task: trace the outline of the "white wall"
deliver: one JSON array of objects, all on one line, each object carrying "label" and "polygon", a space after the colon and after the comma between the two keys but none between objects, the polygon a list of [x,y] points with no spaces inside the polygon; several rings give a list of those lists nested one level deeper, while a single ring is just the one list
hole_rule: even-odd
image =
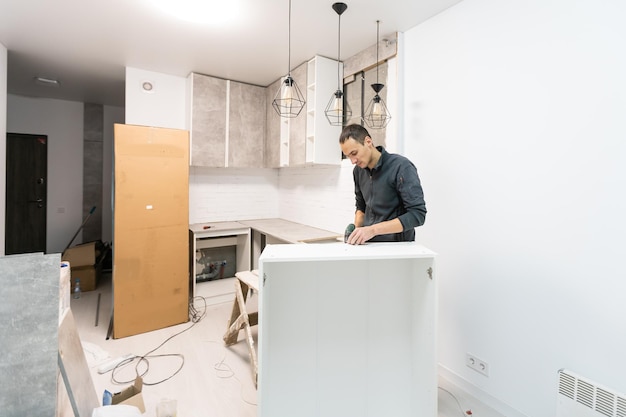
[{"label": "white wall", "polygon": [[0,256],[5,256],[5,240],[6,192],[6,133],[7,101],[7,49],[0,43],[0,160],[5,168],[0,170]]},{"label": "white wall", "polygon": [[[188,129],[188,119],[187,115],[188,109],[187,91],[188,87],[186,78],[129,67],[126,70],[125,93],[125,123],[127,124],[182,129]],[[144,80],[152,83],[154,89],[149,92],[144,91],[142,87]]]},{"label": "white wall", "polygon": [[[466,0],[405,33],[405,149],[421,170],[429,213],[418,239],[436,252],[440,295],[439,355],[443,373],[486,398],[495,397],[512,408],[505,415],[551,416],[555,413],[557,370],[563,367],[622,393],[626,391],[626,359],[624,250],[626,199],[623,194],[626,187],[626,55],[624,51],[626,3],[617,1],[571,0]],[[487,378],[464,366],[466,351],[487,361],[491,369]]]},{"label": "white wall", "polygon": [[[48,139],[47,239],[46,244],[46,253],[62,252],[82,222],[83,134],[83,103],[59,100],[30,98],[8,94],[7,119],[7,131],[13,133],[36,134],[47,135]],[[75,242],[80,243],[80,235]]]},{"label": "white wall", "polygon": [[[7,95],[7,110],[7,131],[15,133],[43,134],[48,136],[48,175],[47,236],[46,249],[47,253],[62,252],[83,221],[83,144],[84,138],[83,125],[84,103],[71,101],[31,98],[13,95]],[[113,123],[124,122],[124,108],[104,106],[103,111],[103,204],[101,208],[103,225],[102,230],[103,241],[111,241],[112,230],[111,225],[111,188]],[[82,243],[82,233],[79,233],[73,244]],[[5,194],[4,190],[1,196],[4,202]],[[4,213],[1,220],[4,229]],[[2,240],[4,244],[4,230],[3,228]]]}]

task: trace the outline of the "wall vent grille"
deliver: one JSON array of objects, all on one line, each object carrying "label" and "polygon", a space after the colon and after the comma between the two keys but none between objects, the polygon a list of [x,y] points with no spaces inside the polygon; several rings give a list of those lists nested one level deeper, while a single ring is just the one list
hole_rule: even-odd
[{"label": "wall vent grille", "polygon": [[622,398],[623,397],[618,397],[617,401],[616,416],[619,417],[626,417],[626,399]]},{"label": "wall vent grille", "polygon": [[566,370],[559,370],[559,380],[557,406],[557,417],[626,417],[626,395],[620,394],[616,392]]}]

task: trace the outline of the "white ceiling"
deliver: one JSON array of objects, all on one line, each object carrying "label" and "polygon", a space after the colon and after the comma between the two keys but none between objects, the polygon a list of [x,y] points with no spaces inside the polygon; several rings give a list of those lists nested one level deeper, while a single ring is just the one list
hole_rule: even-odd
[{"label": "white ceiling", "polygon": [[[54,98],[109,105],[124,106],[125,66],[184,77],[193,72],[264,86],[269,85],[288,71],[289,0],[205,0],[211,11],[194,15],[208,18],[225,17],[228,13],[215,11],[219,5],[238,6],[239,10],[228,23],[194,23],[171,16],[155,6],[157,0],[0,0],[0,43],[8,49],[8,93],[19,95]],[[404,32],[462,0],[347,0],[348,9],[341,15],[341,59],[347,58],[376,43],[376,21],[380,20],[380,39],[395,32]],[[318,54],[336,59],[338,51],[338,15],[332,8],[333,0],[291,0],[291,68]],[[59,79],[60,87],[43,86],[34,82],[36,76]],[[162,0],[181,6],[193,0]]]}]

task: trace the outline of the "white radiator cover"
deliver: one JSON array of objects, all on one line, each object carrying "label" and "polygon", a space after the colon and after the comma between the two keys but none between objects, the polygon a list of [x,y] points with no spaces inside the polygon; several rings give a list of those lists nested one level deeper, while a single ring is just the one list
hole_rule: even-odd
[{"label": "white radiator cover", "polygon": [[559,380],[557,398],[557,417],[626,417],[626,395],[618,393],[581,376],[564,369],[559,370]]}]

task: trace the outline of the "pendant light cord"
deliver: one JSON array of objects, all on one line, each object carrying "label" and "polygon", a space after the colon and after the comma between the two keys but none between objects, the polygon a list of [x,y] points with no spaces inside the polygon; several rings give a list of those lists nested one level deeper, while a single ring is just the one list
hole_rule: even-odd
[{"label": "pendant light cord", "polygon": [[338,72],[337,70],[338,76],[338,90],[341,90],[341,85],[340,66],[340,61],[341,63],[340,56],[341,35],[341,14],[339,14],[338,25]]},{"label": "pendant light cord", "polygon": [[377,79],[376,81],[378,85],[379,83],[378,73],[379,61],[379,25],[380,21],[378,19],[377,22],[377,31],[376,48],[377,54],[376,58],[377,72]]},{"label": "pendant light cord", "polygon": [[291,25],[291,0],[289,0],[289,6],[288,11],[289,9],[288,26],[288,76],[290,76],[290,69],[291,71],[290,63],[290,45]]}]

